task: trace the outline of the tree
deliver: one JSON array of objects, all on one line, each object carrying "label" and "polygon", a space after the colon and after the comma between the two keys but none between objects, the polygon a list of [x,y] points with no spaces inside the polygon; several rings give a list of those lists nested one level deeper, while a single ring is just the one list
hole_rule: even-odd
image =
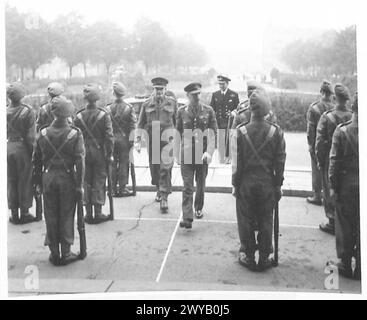
[{"label": "tree", "polygon": [[272,80],[272,81],[276,80],[278,81],[280,76],[280,72],[279,69],[275,68],[272,68],[271,73],[270,71],[270,76]]}]

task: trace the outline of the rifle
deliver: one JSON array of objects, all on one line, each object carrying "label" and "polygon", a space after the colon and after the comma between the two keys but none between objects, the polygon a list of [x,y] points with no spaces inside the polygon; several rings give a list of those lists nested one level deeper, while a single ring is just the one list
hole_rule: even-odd
[{"label": "rifle", "polygon": [[77,201],[77,227],[79,235],[80,241],[80,248],[79,259],[84,260],[87,255],[86,235],[85,231],[85,227],[83,209],[83,204],[81,199]]},{"label": "rifle", "polygon": [[107,177],[108,187],[107,192],[109,200],[110,210],[109,220],[114,220],[114,211],[113,200],[113,196],[112,177],[112,164],[108,162],[107,165]]},{"label": "rifle", "polygon": [[274,212],[274,251],[273,264],[275,267],[278,266],[278,260],[279,242],[279,202],[277,201],[275,205]]},{"label": "rifle", "polygon": [[133,196],[136,196],[136,180],[135,167],[133,162],[130,162],[131,176],[132,182],[132,186]]}]

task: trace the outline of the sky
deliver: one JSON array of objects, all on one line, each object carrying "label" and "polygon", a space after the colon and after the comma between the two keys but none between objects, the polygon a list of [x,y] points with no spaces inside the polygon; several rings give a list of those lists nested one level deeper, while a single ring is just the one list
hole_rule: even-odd
[{"label": "sky", "polygon": [[204,46],[210,56],[210,64],[223,73],[236,72],[240,75],[246,69],[256,69],[261,67],[264,48],[263,38],[264,30],[277,32],[279,28],[283,29],[285,38],[296,29],[325,30],[330,28],[339,30],[349,25],[356,24],[362,16],[362,10],[357,9],[362,1],[355,0],[341,1],[318,0],[296,1],[283,0],[273,1],[259,0],[255,1],[225,0],[200,0],[173,0],[149,1],[145,0],[119,1],[105,0],[101,1],[71,0],[54,1],[46,0],[10,0],[6,2],[16,7],[22,12],[32,12],[40,14],[42,18],[51,21],[61,14],[77,11],[83,15],[87,23],[92,23],[98,20],[112,20],[128,31],[132,29],[136,21],[141,17],[147,17],[160,22],[165,29],[173,35],[191,34],[200,43]]}]

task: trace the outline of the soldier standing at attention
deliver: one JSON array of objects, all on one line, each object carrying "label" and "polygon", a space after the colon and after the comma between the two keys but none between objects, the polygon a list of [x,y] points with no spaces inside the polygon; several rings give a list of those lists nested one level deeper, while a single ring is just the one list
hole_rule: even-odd
[{"label": "soldier standing at attention", "polygon": [[[153,94],[149,97],[147,101],[142,104],[138,122],[138,128],[146,130],[149,136],[149,141],[147,141],[149,150],[149,162],[151,177],[151,183],[156,186],[157,189],[156,202],[160,202],[160,209],[162,213],[168,213],[168,196],[171,192],[171,178],[173,163],[165,163],[161,158],[161,150],[169,143],[161,140],[161,133],[167,129],[174,129],[176,122],[176,112],[177,114],[176,100],[165,94],[167,83],[168,85],[168,80],[159,77],[152,79],[152,83],[154,90]],[[141,136],[138,132],[137,138],[138,150],[140,150],[141,140]],[[153,144],[153,140],[157,141],[158,145]]]},{"label": "soldier standing at attention", "polygon": [[227,148],[225,141],[228,141],[228,123],[231,112],[236,109],[239,103],[239,98],[237,93],[229,89],[228,85],[231,80],[227,77],[220,75],[217,77],[220,90],[213,93],[211,100],[210,105],[215,112],[218,126],[219,131],[218,135],[217,146],[219,157],[220,163],[224,163],[229,164],[229,154],[226,154]]},{"label": "soldier standing at attention", "polygon": [[323,203],[326,216],[329,222],[320,224],[320,230],[333,235],[335,231],[334,219],[335,215],[335,203],[330,197],[330,183],[328,174],[329,168],[329,158],[332,141],[332,137],[337,126],[350,120],[352,116],[351,111],[347,110],[346,104],[349,99],[349,93],[347,88],[340,84],[336,84],[334,89],[336,100],[336,105],[335,109],[325,112],[321,117],[318,124],[316,138],[315,151],[319,169],[320,168],[322,175]]},{"label": "soldier standing at attention", "polygon": [[[340,275],[361,280],[360,234],[360,206],[359,173],[359,152],[358,129],[358,96],[356,92],[352,106],[353,115],[352,120],[338,126],[333,136],[330,154],[330,160],[329,175],[331,187],[330,188],[330,196],[336,200],[335,231],[337,256],[340,260],[337,265]],[[356,260],[356,267],[353,274],[351,264],[353,255]]]},{"label": "soldier standing at attention", "polygon": [[40,128],[46,125],[50,125],[54,119],[53,115],[51,111],[51,100],[55,97],[62,95],[64,91],[62,84],[55,82],[48,84],[47,90],[50,100],[46,103],[42,105],[41,105],[36,123],[36,129],[38,133],[40,129]]},{"label": "soldier standing at attention", "polygon": [[[105,222],[109,220],[108,216],[102,214],[102,207],[105,203],[106,197],[106,189],[107,165],[113,163],[113,132],[111,118],[108,112],[103,108],[97,107],[97,102],[100,98],[100,90],[98,86],[94,84],[88,84],[83,88],[84,98],[87,102],[87,106],[78,112],[75,121],[75,125],[82,131],[85,144],[86,153],[85,162],[86,167],[85,172],[84,187],[85,193],[84,200],[86,208],[86,213],[85,222],[90,224],[94,223],[97,224]],[[93,206],[94,208],[94,219],[93,216]]]},{"label": "soldier standing at attention", "polygon": [[[236,207],[238,227],[241,246],[239,256],[239,263],[252,271],[262,271],[272,266],[272,261],[268,258],[272,251],[273,213],[274,204],[282,197],[281,187],[284,179],[284,169],[286,156],[285,149],[285,142],[282,131],[277,125],[264,119],[269,112],[269,101],[267,96],[262,92],[255,91],[250,98],[251,121],[239,126],[237,130],[237,155],[232,178],[232,182],[236,199]],[[259,231],[257,236],[259,253],[259,260],[256,265],[255,256],[256,246],[255,231],[256,225]]]},{"label": "soldier standing at attention", "polygon": [[180,227],[190,229],[192,228],[193,214],[194,175],[196,183],[196,193],[194,205],[195,209],[195,217],[200,220],[203,216],[202,210],[204,205],[205,183],[208,171],[208,166],[211,161],[215,148],[215,138],[217,131],[217,122],[213,108],[200,103],[201,83],[192,83],[184,88],[189,100],[189,104],[178,109],[177,124],[177,129],[181,136],[181,170],[184,186],[182,196],[182,203],[183,219],[180,224]]},{"label": "soldier standing at attention", "polygon": [[[113,85],[113,93],[116,98],[114,102],[106,106],[106,110],[110,113],[115,141],[114,148],[114,154],[113,177],[112,175],[113,183],[113,188],[114,196],[119,197],[125,197],[132,196],[133,192],[126,187],[128,183],[129,165],[129,156],[130,150],[133,145],[129,140],[130,135],[136,127],[136,119],[134,110],[132,106],[123,101],[123,97],[126,92],[125,86],[120,82],[115,82]],[[118,188],[116,187],[118,182]]]},{"label": "soldier standing at attention", "polygon": [[[32,175],[32,169],[31,160],[35,138],[35,113],[32,107],[22,103],[22,99],[25,95],[25,89],[18,83],[13,83],[8,86],[7,91],[7,98],[11,101],[6,111],[7,115],[7,178],[8,206],[11,211],[11,216],[9,221],[14,224],[24,224],[36,221],[36,218],[29,213],[29,208],[32,208],[33,198]],[[20,218],[19,215],[19,208],[20,210]]]},{"label": "soldier standing at attention", "polygon": [[[251,95],[255,90],[260,91],[264,91],[264,90],[261,86],[261,85],[254,81],[249,81],[247,84],[247,93],[248,99],[245,100],[240,102],[236,110],[232,111],[231,115],[234,119],[232,125],[232,129],[236,129],[239,125],[249,121],[251,117],[251,111],[249,107],[249,100],[251,96]],[[266,115],[265,119],[271,122],[276,123],[277,120],[275,115],[271,109],[269,109],[269,113]]]},{"label": "soldier standing at attention", "polygon": [[334,106],[331,99],[333,94],[333,89],[331,85],[328,81],[324,80],[321,86],[320,91],[321,96],[320,100],[315,102],[311,104],[307,112],[307,138],[309,150],[311,156],[312,178],[312,186],[314,195],[307,198],[307,202],[317,205],[322,205],[321,195],[322,185],[322,176],[320,171],[317,165],[317,161],[315,151],[315,147],[317,126],[320,118],[322,114],[334,108]]},{"label": "soldier standing at attention", "polygon": [[[67,265],[77,260],[78,256],[70,251],[74,241],[74,221],[76,202],[83,198],[83,182],[85,165],[84,161],[85,151],[82,133],[78,128],[70,125],[67,119],[71,115],[74,110],[72,103],[64,97],[55,97],[50,103],[50,109],[55,120],[48,126],[40,127],[40,133],[37,138],[36,147],[33,156],[33,167],[36,187],[40,193],[43,193],[46,228],[47,232],[46,234],[45,245],[49,246],[50,252],[49,261],[55,265]],[[60,255],[60,246],[61,248],[61,258]]]}]

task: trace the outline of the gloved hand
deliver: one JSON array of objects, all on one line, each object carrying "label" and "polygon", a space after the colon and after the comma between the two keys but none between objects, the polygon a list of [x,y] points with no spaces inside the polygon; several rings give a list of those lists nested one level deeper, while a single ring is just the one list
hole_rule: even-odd
[{"label": "gloved hand", "polygon": [[141,151],[141,139],[142,138],[138,137],[135,142],[135,149],[139,154]]},{"label": "gloved hand", "polygon": [[107,157],[107,160],[110,164],[114,162],[114,158],[112,154],[111,156]]},{"label": "gloved hand", "polygon": [[280,186],[276,186],[278,187],[275,187],[274,193],[275,195],[275,200],[278,201],[282,198],[282,191]]},{"label": "gloved hand", "polygon": [[237,197],[237,188],[233,186],[232,189],[232,194],[236,199]]},{"label": "gloved hand", "polygon": [[35,185],[34,188],[35,194],[38,195],[39,195],[43,193],[43,190],[42,185]]},{"label": "gloved hand", "polygon": [[202,157],[202,161],[208,164],[212,161],[212,156],[207,152],[205,152]]},{"label": "gloved hand", "polygon": [[76,197],[77,201],[83,200],[84,194],[84,189],[83,187],[81,188],[77,188],[76,191]]}]

